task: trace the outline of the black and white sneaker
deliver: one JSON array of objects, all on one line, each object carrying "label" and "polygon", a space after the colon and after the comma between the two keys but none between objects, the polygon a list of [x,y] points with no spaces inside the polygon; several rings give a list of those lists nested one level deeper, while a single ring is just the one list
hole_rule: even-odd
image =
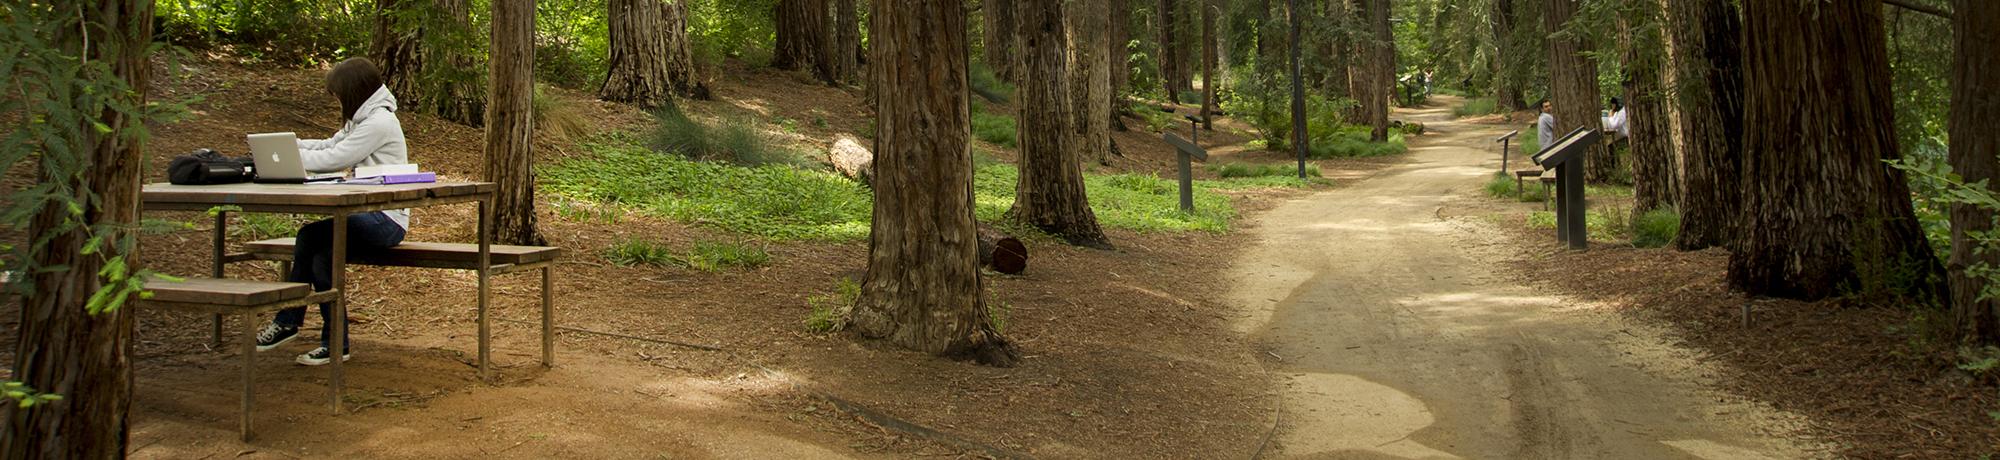
[{"label": "black and white sneaker", "polygon": [[[331,362],[327,347],[322,346],[317,348],[310,352],[298,356],[296,362],[303,365],[316,366],[327,364]],[[341,358],[342,363],[351,359],[351,353],[344,353]]]},{"label": "black and white sneaker", "polygon": [[261,352],[276,348],[294,339],[299,335],[298,327],[285,326],[272,322],[266,324],[262,330],[257,334],[257,342],[256,351]]}]

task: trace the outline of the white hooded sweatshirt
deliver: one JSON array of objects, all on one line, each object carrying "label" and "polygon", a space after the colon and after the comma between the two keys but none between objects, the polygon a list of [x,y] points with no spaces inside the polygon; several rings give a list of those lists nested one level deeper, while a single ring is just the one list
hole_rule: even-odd
[{"label": "white hooded sweatshirt", "polygon": [[[313,173],[343,172],[358,166],[369,166],[407,164],[407,148],[400,122],[395,113],[397,101],[385,85],[376,91],[334,135],[324,140],[300,139],[298,143],[304,168]],[[384,210],[385,215],[407,231],[410,227],[408,209]]]}]

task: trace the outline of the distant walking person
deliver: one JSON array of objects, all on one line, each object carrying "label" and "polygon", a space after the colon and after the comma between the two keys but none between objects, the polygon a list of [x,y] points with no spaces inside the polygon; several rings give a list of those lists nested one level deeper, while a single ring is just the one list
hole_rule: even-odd
[{"label": "distant walking person", "polygon": [[1611,113],[1602,120],[1604,130],[1610,132],[1615,132],[1621,138],[1629,137],[1629,128],[1627,114],[1621,99],[1617,97],[1613,97],[1609,99]]},{"label": "distant walking person", "polygon": [[1552,112],[1552,103],[1545,99],[1540,103],[1541,111],[1537,124],[1537,133],[1541,148],[1545,149],[1552,145],[1556,140],[1555,138],[1556,120]]}]

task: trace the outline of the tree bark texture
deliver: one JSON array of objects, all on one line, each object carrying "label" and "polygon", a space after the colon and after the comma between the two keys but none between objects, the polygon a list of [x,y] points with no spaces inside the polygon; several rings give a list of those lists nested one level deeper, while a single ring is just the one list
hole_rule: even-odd
[{"label": "tree bark texture", "polygon": [[633,103],[648,109],[669,106],[674,97],[698,97],[708,92],[695,76],[695,67],[686,32],[686,7],[683,0],[609,0],[609,58],[607,62],[608,74],[599,94],[602,100]]},{"label": "tree bark texture", "polygon": [[939,355],[971,358],[988,365],[1012,366],[1020,357],[1011,344],[992,328],[979,271],[979,239],[973,213],[973,162],[970,151],[970,107],[967,71],[966,15],[959,0],[913,0],[906,2],[872,1],[871,70],[887,90],[879,94],[877,114],[875,201],[867,272],[849,324],[863,337],[885,339],[898,346]]},{"label": "tree bark texture", "polygon": [[1390,0],[1364,0],[1367,37],[1359,42],[1367,51],[1365,64],[1368,77],[1366,99],[1360,102],[1364,109],[1371,132],[1370,139],[1374,142],[1385,142],[1388,138],[1389,100],[1394,96],[1395,82],[1396,53],[1393,34],[1390,25]]},{"label": "tree bark texture", "polygon": [[1348,22],[1348,2],[1344,0],[1327,0],[1322,3],[1323,24],[1327,30],[1321,31],[1321,58],[1323,62],[1323,74],[1319,80],[1319,88],[1330,98],[1352,98],[1350,91],[1351,82],[1348,73],[1349,54],[1352,53],[1349,40],[1343,29]]},{"label": "tree bark texture", "polygon": [[[84,157],[90,166],[77,176],[39,178],[43,183],[66,181],[83,212],[73,217],[67,206],[46,206],[31,219],[29,234],[36,238],[49,238],[47,245],[31,254],[38,267],[69,266],[65,269],[23,275],[35,290],[22,298],[13,378],[39,391],[62,395],[64,399],[23,409],[7,400],[3,410],[9,424],[0,436],[0,459],[58,458],[99,459],[124,458],[128,443],[129,412],[133,389],[131,362],[135,298],[120,308],[91,315],[85,310],[89,299],[103,284],[98,272],[105,263],[101,255],[82,254],[90,235],[78,228],[51,236],[67,219],[77,219],[80,226],[136,224],[144,146],[140,138],[86,134],[87,150],[72,154]],[[147,48],[153,37],[153,1],[97,0],[75,6],[93,34],[71,33],[84,27],[64,27],[51,32],[52,43],[109,65],[114,75],[127,81],[134,94],[119,96],[132,104],[144,105],[150,77]],[[119,133],[131,129],[137,122],[108,109],[96,119]],[[129,266],[141,266],[135,253],[126,255]],[[84,133],[96,133],[92,126],[79,126]],[[121,235],[103,234],[108,241]]]},{"label": "tree bark texture", "polygon": [[[1900,157],[1892,119],[1890,79],[1880,0],[1858,0],[1801,5],[1793,2],[1745,2],[1745,125],[1757,128],[1747,130],[1743,240],[1730,259],[1728,277],[1732,287],[1756,295],[1814,300],[1838,294],[1842,286],[1869,286],[1897,273],[1918,280],[1941,280],[1943,274],[1915,218],[1904,173],[1883,163]],[[1918,285],[1914,289],[1921,294],[1935,286]]]},{"label": "tree bark texture", "polygon": [[532,144],[533,122],[534,0],[492,0],[492,30],[489,61],[490,91],[487,119],[490,123],[485,131],[487,150],[485,178],[497,186],[490,212],[494,240],[503,244],[540,246],[547,243],[538,230],[535,212]]},{"label": "tree bark texture", "polygon": [[1074,121],[1079,161],[1092,161],[1104,165],[1109,165],[1110,142],[1111,92],[1109,69],[1110,44],[1107,27],[1109,3],[1116,0],[1075,0],[1069,4],[1079,7],[1075,14],[1068,15],[1070,45],[1073,69],[1070,75],[1075,113]]},{"label": "tree bark texture", "polygon": [[[1986,180],[1989,192],[2000,178],[2000,122],[2000,68],[2000,10],[2000,3],[1983,0],[1959,0],[1954,3],[1953,15],[1955,50],[1952,77],[1953,87],[1949,125],[1951,166],[1968,184]],[[1969,235],[1975,232],[1991,232],[1995,217],[1994,210],[1959,204],[1951,206],[1952,250],[1949,269],[1953,317],[1959,332],[1982,343],[2000,342],[2000,303],[1993,299],[1980,299],[1980,292],[1989,286],[1986,280],[1964,272],[1969,267],[1981,264],[2000,269],[2000,253],[1976,253],[1976,243]]]},{"label": "tree bark texture", "polygon": [[1202,25],[1201,33],[1203,98],[1201,111],[1202,129],[1213,131],[1213,114],[1217,109],[1216,84],[1220,81],[1217,77],[1217,48],[1216,21],[1219,6],[1212,0],[1202,0],[1196,5],[1200,10]]},{"label": "tree bark texture", "polygon": [[776,7],[776,34],[772,66],[782,70],[810,70],[821,82],[834,83],[830,61],[823,56],[827,49],[829,11],[825,0],[778,0]]},{"label": "tree bark texture", "polygon": [[1185,78],[1182,74],[1182,65],[1179,61],[1178,45],[1175,41],[1176,15],[1177,4],[1172,0],[1160,0],[1156,12],[1158,19],[1158,38],[1156,42],[1157,52],[1156,58],[1160,67],[1161,84],[1167,100],[1176,103],[1180,103],[1177,90],[1181,87],[1179,80]]},{"label": "tree bark texture", "polygon": [[1522,52],[1514,47],[1512,41],[1514,28],[1518,20],[1514,4],[1515,0],[1494,0],[1489,14],[1494,35],[1494,55],[1491,62],[1495,98],[1501,109],[1510,112],[1526,109],[1523,99],[1522,83],[1519,76],[1507,71],[1503,64]]},{"label": "tree bark texture", "polygon": [[413,108],[420,107],[424,95],[421,86],[421,80],[424,73],[423,24],[428,13],[425,2],[417,0],[376,0],[377,11],[371,52],[370,57],[377,66],[385,83],[401,104]]},{"label": "tree bark texture", "polygon": [[860,68],[861,46],[857,0],[831,0],[833,25],[831,47],[826,54],[829,60],[830,74],[836,82],[855,82]]},{"label": "tree bark texture", "polygon": [[[1547,0],[1546,29],[1550,31],[1549,50],[1550,90],[1556,121],[1555,134],[1562,135],[1578,128],[1602,130],[1596,62],[1582,54],[1595,49],[1594,45],[1573,34],[1558,34],[1571,20],[1579,8],[1578,0]],[[1616,177],[1619,166],[1613,153],[1601,143],[1587,147],[1585,175],[1590,183],[1607,183]],[[1546,145],[1553,140],[1542,140]]]},{"label": "tree bark texture", "polygon": [[1001,80],[1013,83],[1017,82],[1017,54],[1019,49],[1015,14],[1015,0],[984,0],[984,59],[987,65]]},{"label": "tree bark texture", "polygon": [[1073,106],[1070,101],[1065,64],[1063,30],[1065,12],[1062,0],[1022,0],[1017,2],[1016,16],[1023,76],[1034,75],[1038,78],[1022,78],[1017,91],[1019,98],[1018,132],[1020,156],[1016,200],[1008,214],[1014,220],[1063,238],[1071,244],[1108,249],[1110,245],[1089,207],[1075,145]]},{"label": "tree bark texture", "polygon": [[1697,250],[1713,247],[1733,247],[1737,238],[1743,200],[1744,124],[1742,21],[1732,0],[1667,0],[1671,44],[1676,54],[1676,98],[1683,144],[1682,221],[1676,247],[1682,250]]},{"label": "tree bark texture", "polygon": [[481,83],[482,76],[475,70],[465,70],[479,66],[477,59],[465,51],[465,41],[476,38],[471,29],[469,5],[466,0],[442,0],[422,2],[411,0],[378,0],[375,32],[370,56],[381,69],[385,83],[396,97],[401,108],[408,111],[434,114],[444,119],[476,127],[483,125],[485,95]]},{"label": "tree bark texture", "polygon": [[1129,86],[1131,68],[1129,64],[1130,50],[1128,46],[1131,40],[1130,29],[1130,0],[1109,0],[1110,14],[1108,23],[1110,40],[1110,98],[1113,107],[1109,122],[1113,130],[1122,132],[1128,130],[1119,114],[1125,104],[1123,96]]},{"label": "tree bark texture", "polygon": [[1676,194],[1677,168],[1667,109],[1669,102],[1661,77],[1665,53],[1658,3],[1653,1],[1639,1],[1625,4],[1619,22],[1624,45],[1623,62],[1627,78],[1623,83],[1629,133],[1627,143],[1631,157],[1635,201],[1631,211],[1634,217],[1655,209],[1674,206],[1679,202]]}]

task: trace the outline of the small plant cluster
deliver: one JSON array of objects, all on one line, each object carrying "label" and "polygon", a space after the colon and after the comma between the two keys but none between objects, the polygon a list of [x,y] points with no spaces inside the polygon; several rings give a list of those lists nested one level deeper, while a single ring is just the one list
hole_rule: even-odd
[{"label": "small plant cluster", "polygon": [[[1626,208],[1610,207],[1587,212],[1585,226],[1591,235],[1605,237],[1609,239],[1628,239],[1633,246],[1641,248],[1656,248],[1671,244],[1678,236],[1680,217],[1678,210],[1670,207],[1651,210],[1635,216]],[[1553,211],[1535,211],[1528,214],[1527,225],[1532,228],[1551,229],[1556,227],[1557,221]]]},{"label": "small plant cluster", "polygon": [[[1211,165],[1207,168],[1222,178],[1279,177],[1296,177],[1298,170],[1296,165],[1288,164],[1223,163]],[[1305,170],[1308,177],[1323,177],[1317,164],[1307,164]]]},{"label": "small plant cluster", "polygon": [[1541,202],[1549,199],[1539,183],[1519,182],[1508,174],[1502,173],[1496,173],[1483,188],[1490,197],[1505,199],[1511,199],[1523,202]]},{"label": "small plant cluster", "polygon": [[23,409],[30,408],[36,405],[49,403],[63,399],[61,395],[49,393],[41,393],[19,381],[7,381],[0,384],[0,388],[4,388],[5,395],[10,399],[16,401],[18,407]]},{"label": "small plant cluster", "polygon": [[678,252],[666,244],[655,241],[642,239],[627,239],[615,243],[605,250],[604,257],[612,263],[623,266],[679,267],[708,272],[720,272],[732,268],[754,269],[768,263],[770,256],[764,247],[743,242],[696,241],[687,252]]},{"label": "small plant cluster", "polygon": [[992,108],[984,104],[975,104],[972,113],[972,130],[974,137],[982,141],[1011,148],[1018,148],[1017,127],[1017,118],[1011,114],[1001,114],[991,113]]},{"label": "small plant cluster", "polygon": [[1467,98],[1463,104],[1453,109],[1454,115],[1460,117],[1480,116],[1501,113],[1501,109],[1494,98],[1487,97]]},{"label": "small plant cluster", "polygon": [[848,314],[852,309],[860,294],[860,285],[854,280],[842,277],[836,284],[833,292],[812,296],[807,299],[809,310],[808,316],[804,320],[804,326],[808,333],[822,334],[842,330],[846,325]]},{"label": "small plant cluster", "polygon": [[615,224],[621,221],[625,214],[624,208],[613,204],[595,204],[587,202],[567,199],[555,199],[552,204],[556,215],[560,218],[574,222],[609,224]]},{"label": "small plant cluster", "polygon": [[657,123],[648,146],[656,150],[676,154],[689,159],[705,161],[718,161],[747,166],[757,166],[770,164],[799,165],[803,161],[798,153],[778,145],[754,127],[754,123],[726,123],[716,126],[694,120],[675,108],[669,107],[654,112]]}]

